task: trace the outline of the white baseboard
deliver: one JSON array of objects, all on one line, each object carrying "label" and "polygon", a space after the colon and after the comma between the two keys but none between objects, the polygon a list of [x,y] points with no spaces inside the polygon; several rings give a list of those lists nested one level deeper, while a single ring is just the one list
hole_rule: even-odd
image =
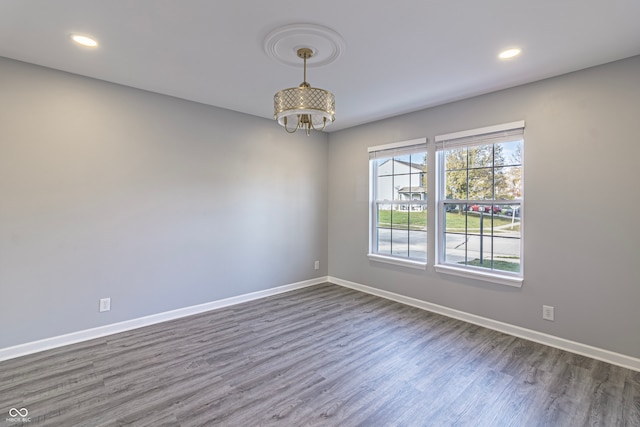
[{"label": "white baseboard", "polygon": [[640,359],[572,341],[524,328],[471,314],[439,305],[387,291],[329,276],[328,282],[367,293],[432,312],[481,326],[494,330],[549,346],[609,363],[636,371],[640,371]]},{"label": "white baseboard", "polygon": [[131,330],[200,313],[234,305],[249,301],[327,282],[328,276],[317,278],[255,292],[206,303],[165,312],[76,332],[0,349],[0,361],[6,360],[55,348]]},{"label": "white baseboard", "polygon": [[6,360],[80,342],[102,337],[217,309],[327,282],[360,291],[474,324],[511,335],[599,360],[636,371],[640,371],[640,359],[591,346],[490,319],[387,291],[329,276],[317,278],[242,295],[152,315],[81,331],[0,349],[0,361]]}]

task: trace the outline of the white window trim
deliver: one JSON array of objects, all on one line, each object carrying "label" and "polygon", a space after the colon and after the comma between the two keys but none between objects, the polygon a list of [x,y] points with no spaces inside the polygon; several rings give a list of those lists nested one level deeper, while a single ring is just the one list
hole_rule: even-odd
[{"label": "white window trim", "polygon": [[[427,265],[427,261],[422,261],[411,258],[384,254],[374,253],[377,217],[377,203],[381,201],[376,200],[376,189],[374,181],[374,167],[371,160],[377,157],[393,157],[405,153],[427,151],[428,138],[421,138],[391,143],[368,147],[369,161],[369,241],[367,258],[372,261],[391,264],[406,267],[425,270]],[[428,205],[428,202],[411,200],[393,201],[383,201],[390,204],[421,204]]]},{"label": "white window trim", "polygon": [[372,261],[386,263],[406,267],[418,269],[425,270],[427,265],[426,261],[419,261],[409,258],[403,258],[372,253],[367,254],[368,259]]},{"label": "white window trim", "polygon": [[[435,196],[437,209],[435,220],[436,248],[434,268],[436,272],[484,281],[518,288],[522,287],[524,280],[524,263],[522,264],[520,273],[516,275],[508,272],[501,272],[494,270],[485,271],[468,266],[460,267],[444,263],[444,234],[442,229],[443,219],[445,214],[444,204],[446,200],[443,196],[445,192],[442,171],[444,171],[444,156],[440,154],[442,145],[448,140],[477,137],[481,139],[483,135],[499,132],[506,132],[525,128],[524,120],[497,125],[435,136],[436,147],[436,158],[429,170],[435,170],[436,192]],[[521,228],[520,247],[520,259],[524,260],[524,230]],[[521,222],[524,223],[524,197],[518,200],[520,207],[520,214]],[[524,174],[522,180],[524,196]],[[510,201],[499,201],[496,203],[507,203]],[[524,152],[523,152],[522,164],[524,165]],[[481,201],[489,203],[491,201]]]},{"label": "white window trim", "polygon": [[468,267],[466,268],[456,267],[449,264],[437,264],[433,266],[437,272],[468,278],[490,282],[520,288],[525,278],[517,276],[512,276],[505,274],[498,274],[475,270]]}]

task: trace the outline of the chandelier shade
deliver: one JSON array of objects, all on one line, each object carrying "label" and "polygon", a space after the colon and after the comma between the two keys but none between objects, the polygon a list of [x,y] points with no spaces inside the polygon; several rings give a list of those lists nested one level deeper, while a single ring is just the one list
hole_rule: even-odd
[{"label": "chandelier shade", "polygon": [[284,127],[287,132],[292,133],[299,129],[304,129],[308,136],[311,130],[321,131],[335,120],[335,98],[333,94],[326,90],[311,87],[306,81],[306,60],[312,56],[312,50],[308,48],[302,48],[297,51],[297,55],[304,60],[304,81],[297,87],[284,89],[274,94],[274,117],[277,122]]},{"label": "chandelier shade", "polygon": [[289,123],[292,120],[291,115],[297,121],[297,115],[310,115],[313,127],[322,127],[326,121],[328,125],[335,120],[335,96],[330,92],[322,89],[309,87],[296,87],[279,91],[274,97],[274,110],[275,118],[279,124],[284,125],[284,119],[289,116]]}]

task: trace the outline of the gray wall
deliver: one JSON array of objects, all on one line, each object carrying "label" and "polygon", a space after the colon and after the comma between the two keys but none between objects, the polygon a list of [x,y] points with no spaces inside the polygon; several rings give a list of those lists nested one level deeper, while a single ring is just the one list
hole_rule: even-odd
[{"label": "gray wall", "polygon": [[[137,90],[0,58],[0,348],[261,290],[327,275],[327,175],[328,135],[288,135],[272,121]],[[112,312],[98,313],[98,299],[112,297]],[[314,270],[314,260],[320,260],[321,270]]]},{"label": "gray wall", "polygon": [[[640,111],[640,56],[591,69],[330,134],[287,135],[271,121],[81,77],[0,58],[0,348],[323,276],[329,275],[640,358],[640,283],[637,276],[640,230],[637,220],[640,147],[637,122]],[[501,123],[526,119],[525,166],[525,284],[519,289],[438,274],[432,270],[434,247],[430,247],[428,270],[422,271],[371,262],[367,259],[368,198],[368,146]],[[556,322],[541,320],[542,303],[556,306]],[[98,313],[98,298],[112,297],[112,312]],[[312,268],[316,258],[322,263],[319,272]]]},{"label": "gray wall", "polygon": [[[329,263],[331,276],[416,298],[462,311],[635,357],[640,357],[640,223],[637,216],[640,211],[640,136],[640,56],[538,82],[413,113],[331,134],[329,148]],[[427,136],[432,142],[435,135],[525,119],[524,235],[525,281],[520,289],[439,274],[433,270],[434,246],[430,246],[429,267],[422,271],[371,262],[366,258],[368,241],[368,171],[367,146]],[[555,322],[542,320],[542,304],[555,306]],[[431,216],[428,229],[434,230],[434,220]]]}]

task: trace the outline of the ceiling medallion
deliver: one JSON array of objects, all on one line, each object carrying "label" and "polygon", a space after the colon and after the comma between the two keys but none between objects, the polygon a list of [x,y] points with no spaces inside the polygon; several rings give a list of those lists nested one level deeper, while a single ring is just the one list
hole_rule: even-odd
[{"label": "ceiling medallion", "polygon": [[344,52],[346,48],[345,42],[338,33],[326,27],[312,24],[291,24],[272,30],[264,39],[263,46],[265,53],[270,57],[281,63],[291,66],[300,67],[300,61],[296,51],[305,47],[312,49],[313,55],[307,63],[308,68],[312,68],[327,65],[336,61]]}]

